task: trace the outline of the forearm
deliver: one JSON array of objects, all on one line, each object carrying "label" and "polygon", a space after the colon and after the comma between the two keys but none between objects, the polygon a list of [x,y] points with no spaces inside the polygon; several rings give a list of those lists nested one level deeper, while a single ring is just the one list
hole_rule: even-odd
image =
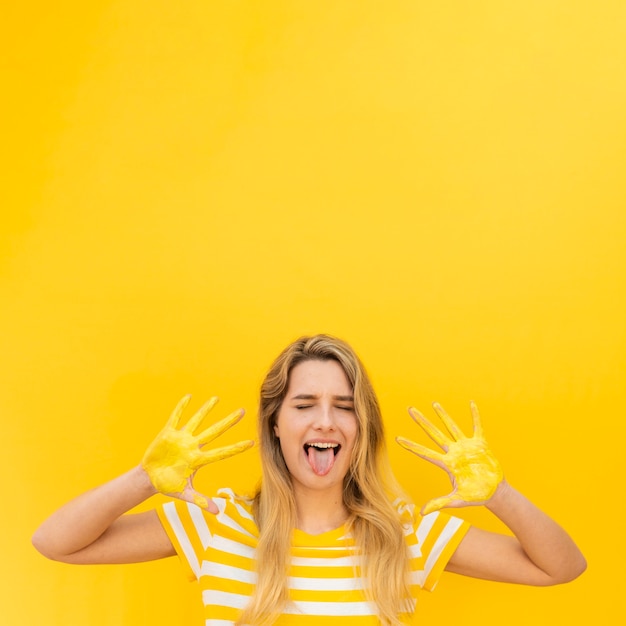
[{"label": "forearm", "polygon": [[504,480],[486,506],[495,515],[512,531],[526,556],[533,564],[547,575],[552,583],[566,582],[575,578],[583,572],[586,566],[586,562],[581,552],[563,528]]},{"label": "forearm", "polygon": [[65,560],[69,556],[93,544],[105,533],[119,517],[156,493],[156,492],[144,470],[139,466],[114,479],[85,493],[72,500],[56,511],[42,523],[33,536],[33,544],[43,555],[56,560]]}]

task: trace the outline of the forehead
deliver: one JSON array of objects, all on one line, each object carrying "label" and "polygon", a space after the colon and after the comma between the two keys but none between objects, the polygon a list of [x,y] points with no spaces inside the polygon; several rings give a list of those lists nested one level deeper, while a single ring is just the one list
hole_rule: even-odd
[{"label": "forehead", "polygon": [[293,368],[290,373],[287,395],[295,395],[304,393],[318,395],[322,394],[341,395],[352,395],[352,388],[342,366],[335,360],[320,361],[316,360],[309,360],[300,363]]}]

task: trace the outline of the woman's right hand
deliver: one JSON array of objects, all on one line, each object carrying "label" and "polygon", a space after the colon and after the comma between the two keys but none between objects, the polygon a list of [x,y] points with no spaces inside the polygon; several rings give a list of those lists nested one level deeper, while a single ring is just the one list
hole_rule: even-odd
[{"label": "woman's right hand", "polygon": [[177,405],[165,426],[148,448],[142,460],[141,465],[156,490],[161,493],[193,503],[213,513],[217,513],[217,507],[210,499],[200,494],[194,489],[192,481],[198,469],[206,465],[243,452],[254,445],[254,441],[247,440],[213,450],[204,450],[203,446],[215,439],[239,421],[244,416],[244,410],[240,409],[196,435],[194,433],[208,413],[218,401],[217,397],[212,398],[202,406],[200,410],[192,416],[184,426],[180,426],[181,417],[192,396],[186,395]]}]

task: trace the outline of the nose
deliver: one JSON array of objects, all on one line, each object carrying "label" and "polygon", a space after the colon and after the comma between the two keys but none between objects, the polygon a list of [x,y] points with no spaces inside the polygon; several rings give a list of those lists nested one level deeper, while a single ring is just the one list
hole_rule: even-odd
[{"label": "nose", "polygon": [[330,405],[321,405],[318,412],[316,412],[316,417],[314,427],[316,430],[327,431],[335,431],[335,422],[333,414],[333,407]]}]

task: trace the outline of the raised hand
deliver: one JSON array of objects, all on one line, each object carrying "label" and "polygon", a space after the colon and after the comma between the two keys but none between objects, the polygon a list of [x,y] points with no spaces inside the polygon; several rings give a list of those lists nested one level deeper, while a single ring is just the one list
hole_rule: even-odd
[{"label": "raised hand", "polygon": [[254,441],[248,440],[212,450],[203,450],[203,446],[210,442],[237,423],[245,415],[242,408],[196,435],[193,434],[208,413],[218,401],[218,397],[213,397],[200,408],[183,427],[179,427],[182,414],[192,396],[186,395],[177,405],[165,426],[148,448],[142,460],[141,465],[149,477],[155,489],[164,494],[191,502],[216,514],[217,508],[213,502],[195,490],[192,483],[194,475],[199,468],[242,452],[254,445]]},{"label": "raised hand", "polygon": [[473,437],[466,437],[456,424],[438,403],[433,404],[434,409],[445,427],[447,434],[435,426],[413,407],[409,408],[409,414],[426,433],[445,453],[440,453],[405,438],[397,437],[396,441],[404,448],[426,460],[444,469],[448,474],[453,486],[452,493],[432,500],[421,509],[423,515],[445,507],[458,507],[484,504],[492,497],[504,478],[501,466],[486,443],[478,410],[473,401],[470,405],[473,419]]}]

